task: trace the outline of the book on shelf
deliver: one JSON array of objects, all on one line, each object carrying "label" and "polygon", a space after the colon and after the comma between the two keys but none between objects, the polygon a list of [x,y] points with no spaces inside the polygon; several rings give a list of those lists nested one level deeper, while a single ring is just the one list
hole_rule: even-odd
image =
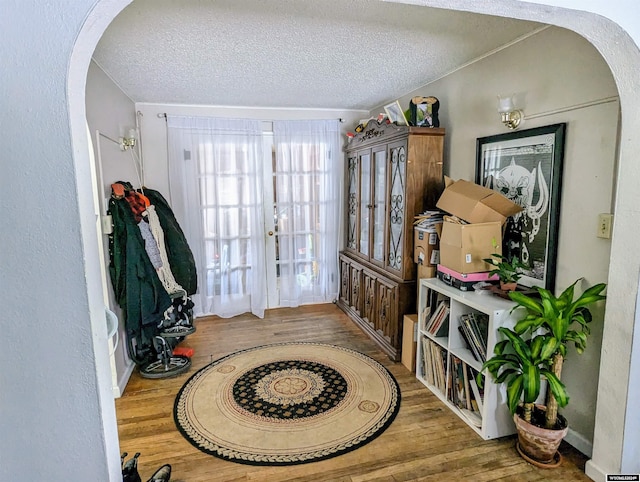
[{"label": "book on shelf", "polygon": [[450,370],[452,390],[450,399],[458,408],[471,410],[471,396],[467,373],[467,364],[454,355],[450,355]]},{"label": "book on shelf", "polygon": [[437,325],[432,328],[429,332],[436,337],[446,337],[448,334],[449,325],[449,321],[448,308],[447,309],[447,314],[441,319]]},{"label": "book on shelf", "polygon": [[435,324],[437,319],[442,315],[444,308],[445,301],[440,301],[436,305],[432,305],[436,307],[435,308],[427,320],[425,317],[425,321],[424,330],[429,331],[431,327]]},{"label": "book on shelf", "polygon": [[425,350],[424,337],[420,337],[418,342],[420,345],[418,352],[420,356],[416,363],[416,376],[426,379],[427,374],[426,373],[426,361]]},{"label": "book on shelf", "polygon": [[460,333],[462,339],[465,343],[466,347],[471,353],[474,359],[481,362],[481,356],[472,340],[471,335],[468,331],[468,328],[461,322],[458,326],[458,330]]},{"label": "book on shelf", "polygon": [[481,427],[484,398],[484,393],[478,386],[475,379],[478,372],[455,355],[450,354],[449,359],[449,385],[447,393],[447,399],[454,405],[477,427]]},{"label": "book on shelf", "polygon": [[442,377],[442,373],[440,367],[441,362],[440,361],[441,358],[439,352],[439,348],[433,342],[429,342],[429,346],[431,351],[432,363],[433,363],[432,367],[434,374],[434,386],[436,386],[440,392],[444,392],[444,381]]},{"label": "book on shelf", "polygon": [[488,317],[472,313],[468,313],[460,316],[460,320],[461,334],[464,340],[469,346],[474,358],[483,363],[487,357],[487,343],[486,338],[488,334]]},{"label": "book on shelf", "polygon": [[425,325],[425,331],[437,337],[446,336],[448,331],[449,309],[449,300],[441,300],[438,304],[434,312]]},{"label": "book on shelf", "polygon": [[426,363],[427,365],[428,375],[427,379],[430,381],[431,385],[438,387],[440,386],[439,378],[437,366],[437,358],[435,357],[435,353],[433,343],[427,338],[423,338],[426,348],[425,352],[427,355],[427,359]]},{"label": "book on shelf", "polygon": [[457,396],[457,391],[454,385],[453,374],[451,367],[447,373],[447,385],[446,398],[456,404]]},{"label": "book on shelf", "polygon": [[472,322],[476,333],[483,349],[484,355],[486,360],[487,345],[488,329],[489,319],[488,315],[481,313],[469,313]]},{"label": "book on shelf", "polygon": [[466,409],[461,409],[460,411],[469,422],[473,425],[478,428],[482,428],[482,418],[478,412],[476,412]]},{"label": "book on shelf", "polygon": [[446,362],[447,352],[436,343],[423,336],[421,340],[422,346],[422,375],[424,379],[428,384],[437,388],[440,392],[444,394],[447,387],[447,381]]},{"label": "book on shelf", "polygon": [[422,371],[423,377],[429,385],[435,385],[435,380],[434,376],[433,363],[431,353],[431,349],[430,345],[431,341],[425,337],[422,337]]},{"label": "book on shelf", "polygon": [[447,386],[447,371],[446,360],[447,352],[434,342],[430,342],[432,350],[432,354],[435,361],[434,364],[434,370],[436,374],[437,386],[441,393],[445,394]]},{"label": "book on shelf", "polygon": [[472,411],[479,412],[481,415],[481,409],[475,399],[476,398],[471,398],[470,402]]},{"label": "book on shelf", "polygon": [[464,387],[466,402],[466,407],[471,410],[473,409],[471,400],[472,400],[471,392],[470,383],[468,376],[469,368],[464,362],[461,362],[462,366]]},{"label": "book on shelf", "polygon": [[441,364],[441,368],[443,376],[445,383],[443,387],[443,391],[447,388],[446,381],[446,377],[448,370],[448,365],[447,367],[448,362],[447,357],[448,359],[448,352],[445,350],[439,347]]},{"label": "book on shelf", "polygon": [[427,305],[419,312],[419,325],[424,331],[430,312],[430,307],[431,306]]},{"label": "book on shelf", "polygon": [[453,355],[450,355],[450,370],[449,374],[450,378],[450,385],[452,388],[449,395],[449,400],[455,405],[461,408],[459,401],[459,397],[461,393],[461,388],[458,384],[458,364],[459,360]]},{"label": "book on shelf", "polygon": [[479,388],[476,381],[477,372],[472,367],[468,367],[468,375],[469,383],[473,397],[473,400],[477,406],[477,411],[482,414],[484,399],[484,391]]}]

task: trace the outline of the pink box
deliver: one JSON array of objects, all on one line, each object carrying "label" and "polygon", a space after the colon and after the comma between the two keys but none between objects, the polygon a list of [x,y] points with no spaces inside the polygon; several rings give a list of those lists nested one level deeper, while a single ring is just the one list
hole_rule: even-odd
[{"label": "pink box", "polygon": [[498,275],[489,276],[488,272],[482,272],[463,274],[441,265],[437,265],[437,278],[445,283],[462,291],[473,291],[473,285],[479,282],[499,281]]}]

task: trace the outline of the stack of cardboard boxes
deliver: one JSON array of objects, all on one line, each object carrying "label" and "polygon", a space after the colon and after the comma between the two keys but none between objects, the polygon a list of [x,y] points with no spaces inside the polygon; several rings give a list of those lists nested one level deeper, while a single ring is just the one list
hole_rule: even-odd
[{"label": "stack of cardboard boxes", "polygon": [[451,216],[444,216],[444,222],[426,229],[416,225],[414,245],[414,260],[418,266],[418,279],[437,277],[439,272],[455,273],[454,276],[467,277],[475,273],[485,273],[493,268],[482,260],[495,253],[502,254],[502,234],[504,225],[508,217],[520,212],[522,208],[498,192],[468,181],[462,180],[454,181],[445,177],[445,188],[436,205],[440,209]]},{"label": "stack of cardboard boxes", "polygon": [[[418,279],[436,277],[449,284],[463,290],[472,290],[471,286],[479,281],[489,279],[487,272],[493,268],[483,260],[495,253],[501,254],[503,228],[508,217],[518,213],[522,208],[497,192],[471,182],[463,180],[454,181],[445,177],[445,189],[435,206],[452,216],[444,216],[443,223],[430,233],[417,226],[415,230],[414,259],[418,266]],[[403,364],[405,359],[405,349],[408,349],[407,362],[411,355],[415,358],[415,347],[410,347],[411,337],[416,330],[417,315],[406,315],[403,326],[407,345],[403,345]],[[411,371],[415,370],[415,359],[412,365],[405,364]]]},{"label": "stack of cardboard boxes", "polygon": [[461,180],[457,181],[445,178],[445,188],[436,206],[450,216],[444,216],[444,222],[428,232],[416,225],[415,229],[414,260],[418,265],[418,279],[427,278],[442,277],[442,273],[461,279],[481,279],[492,267],[483,261],[495,253],[502,254],[502,232],[507,218],[520,212],[522,208],[498,192],[468,181]]},{"label": "stack of cardboard boxes", "polygon": [[414,228],[414,261],[417,265],[417,278],[432,278],[436,276],[436,270],[437,266],[440,262],[439,249],[439,240],[442,232],[443,214],[441,211],[426,211],[423,215],[417,217],[420,221]]},{"label": "stack of cardboard boxes", "polygon": [[488,279],[487,272],[493,268],[483,260],[495,253],[501,254],[503,228],[508,217],[520,212],[522,208],[496,191],[484,187],[465,180],[453,181],[447,178],[445,189],[436,206],[454,217],[445,217],[440,238],[440,263],[437,269],[437,277],[461,289],[470,289],[470,285],[478,281]]}]

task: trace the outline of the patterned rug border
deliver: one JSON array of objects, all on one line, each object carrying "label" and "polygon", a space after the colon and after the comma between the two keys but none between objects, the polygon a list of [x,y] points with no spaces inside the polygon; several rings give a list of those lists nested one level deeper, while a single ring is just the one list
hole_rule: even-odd
[{"label": "patterned rug border", "polygon": [[[198,450],[221,459],[246,465],[261,466],[289,466],[317,462],[339,456],[362,447],[380,436],[391,424],[395,419],[399,411],[401,403],[401,394],[400,387],[396,379],[389,369],[373,358],[354,349],[335,345],[311,342],[283,342],[285,343],[265,344],[233,352],[213,361],[196,371],[181,387],[175,398],[173,410],[174,422],[178,430],[187,441]],[[365,439],[347,447],[336,450],[323,456],[315,456],[311,459],[280,461],[282,460],[262,461],[241,458],[230,455],[226,455],[215,450],[211,450],[201,446],[187,434],[180,424],[178,418],[179,405],[184,390],[190,386],[191,382],[198,378],[213,365],[218,364],[226,359],[245,353],[262,349],[281,346],[299,346],[301,345],[333,348],[354,354],[368,360],[388,375],[389,379],[393,382],[396,398],[395,406],[383,425]]]}]

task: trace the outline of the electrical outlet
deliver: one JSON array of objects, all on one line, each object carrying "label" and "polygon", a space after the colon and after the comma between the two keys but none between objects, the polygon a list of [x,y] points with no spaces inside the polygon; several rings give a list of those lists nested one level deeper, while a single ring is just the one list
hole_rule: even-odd
[{"label": "electrical outlet", "polygon": [[613,214],[606,213],[598,214],[598,223],[597,236],[601,238],[610,239],[611,235],[613,219]]}]

